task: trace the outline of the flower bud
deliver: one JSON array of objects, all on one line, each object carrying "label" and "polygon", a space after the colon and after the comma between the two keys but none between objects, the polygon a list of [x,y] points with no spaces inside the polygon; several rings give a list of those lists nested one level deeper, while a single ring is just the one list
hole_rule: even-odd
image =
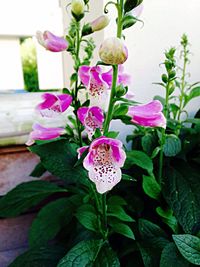
[{"label": "flower bud", "polygon": [[83,0],[72,0],[71,5],[71,9],[72,15],[73,15],[75,19],[79,21],[80,20],[84,17],[84,12],[85,4]]},{"label": "flower bud", "polygon": [[128,56],[128,52],[127,48],[124,44],[121,39],[114,37],[112,37],[105,40],[100,47],[99,51],[99,55],[101,59],[105,64],[116,65],[122,64],[127,60]]},{"label": "flower bud", "polygon": [[110,20],[108,16],[104,15],[101,16],[96,19],[91,23],[91,27],[93,32],[102,30],[103,29],[109,24]]}]

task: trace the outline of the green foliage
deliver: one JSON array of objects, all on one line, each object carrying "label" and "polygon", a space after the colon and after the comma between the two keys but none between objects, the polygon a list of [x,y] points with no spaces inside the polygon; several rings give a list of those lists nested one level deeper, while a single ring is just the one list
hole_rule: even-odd
[{"label": "green foliage", "polygon": [[91,205],[85,204],[87,205],[82,205],[76,212],[76,217],[78,220],[86,229],[96,232],[98,231],[98,219],[97,215],[93,206]]},{"label": "green foliage", "polygon": [[108,225],[111,225],[113,231],[128,238],[135,240],[135,237],[133,232],[131,228],[127,225],[123,223],[114,221],[114,224],[113,221],[112,221],[108,223],[110,224]]},{"label": "green foliage", "polygon": [[67,192],[67,190],[47,181],[30,181],[32,182],[23,183],[19,185],[15,188],[9,192],[3,197],[0,200],[0,217],[14,217],[19,215],[26,211],[32,207],[38,204],[49,196],[55,193],[63,192]]},{"label": "green foliage", "polygon": [[10,267],[37,267],[56,267],[60,259],[64,256],[66,250],[62,247],[56,246],[47,246],[45,247],[39,247],[31,249],[21,255],[14,260],[9,266]]},{"label": "green foliage", "polygon": [[130,11],[135,8],[143,2],[143,0],[126,0],[124,6],[125,13]]},{"label": "green foliage", "polygon": [[144,192],[150,197],[154,199],[159,199],[161,191],[160,185],[159,185],[154,176],[149,176],[143,175],[143,184],[142,184]]},{"label": "green foliage", "polygon": [[26,38],[21,41],[21,54],[23,71],[24,79],[25,89],[30,92],[35,92],[39,91],[38,73],[37,66],[37,61],[36,50],[34,42],[32,39],[33,38]]},{"label": "green foliage", "polygon": [[183,235],[173,235],[173,238],[176,245],[178,249],[184,258],[190,262],[196,265],[200,265],[200,238],[187,234]]},{"label": "green foliage", "polygon": [[80,197],[78,196],[72,196],[74,197],[62,198],[51,202],[42,208],[39,212],[37,216],[34,220],[32,224],[31,228],[29,232],[29,243],[30,247],[40,247],[47,244],[47,242],[51,240],[58,234],[60,230],[70,222],[74,214],[75,210],[80,203]]}]

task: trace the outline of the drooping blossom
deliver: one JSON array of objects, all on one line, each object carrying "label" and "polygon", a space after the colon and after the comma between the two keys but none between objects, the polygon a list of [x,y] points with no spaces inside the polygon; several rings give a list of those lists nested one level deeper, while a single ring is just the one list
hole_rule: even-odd
[{"label": "drooping blossom", "polygon": [[107,38],[101,45],[99,51],[99,55],[102,61],[106,64],[114,65],[118,65],[122,64],[127,60],[128,56],[128,50],[122,40],[116,37],[110,37],[112,38]]},{"label": "drooping blossom", "polygon": [[42,97],[44,100],[43,102],[39,104],[36,108],[36,110],[38,110],[42,116],[49,117],[54,117],[58,114],[64,112],[69,107],[72,102],[72,96],[67,94],[63,94],[57,95],[49,93],[46,93],[42,95]]},{"label": "drooping blossom", "polygon": [[122,174],[120,168],[123,167],[126,158],[126,154],[122,148],[122,142],[116,139],[108,138],[104,136],[94,140],[89,147],[89,151],[83,162],[84,167],[89,173],[89,179],[95,183],[97,191],[102,194],[112,189],[116,184],[120,182]]},{"label": "drooping blossom", "polygon": [[[124,68],[123,65],[119,65],[118,70],[118,78],[117,83],[118,85],[122,84],[123,86],[127,86],[131,84],[131,76],[128,74],[124,72]],[[111,68],[110,70],[104,73],[102,73],[102,78],[108,85],[110,89],[112,85],[113,72],[113,69]]]},{"label": "drooping blossom", "polygon": [[68,47],[68,43],[64,38],[60,37],[59,37],[55,35],[49,31],[45,31],[43,34],[41,31],[37,31],[36,33],[36,37],[38,41],[43,47],[52,52],[60,52],[66,50]]},{"label": "drooping blossom", "polygon": [[103,110],[100,108],[96,106],[92,106],[94,107],[82,107],[78,109],[77,114],[79,119],[85,128],[88,134],[88,137],[90,140],[98,127],[102,132],[103,127],[104,117]]},{"label": "drooping blossom", "polygon": [[[103,69],[99,66],[91,67],[84,65],[79,68],[79,76],[83,84],[87,87],[89,95],[90,101],[90,103],[93,107],[94,105],[101,106],[102,102],[106,102],[107,96],[107,90],[111,88],[112,84],[112,77],[113,72],[112,68],[108,71],[103,73]],[[125,73],[124,74],[124,69],[122,65],[119,65],[119,72],[117,84],[123,84],[121,85],[126,86],[130,85],[131,81],[131,76]]]},{"label": "drooping blossom", "polygon": [[65,129],[61,128],[50,128],[44,127],[37,123],[35,123],[32,128],[33,128],[33,131],[30,133],[28,141],[27,140],[26,145],[30,146],[31,145],[35,143],[35,140],[49,140],[54,139],[59,137],[60,135],[65,134]]},{"label": "drooping blossom", "polygon": [[107,96],[107,94],[108,84],[103,80],[102,75],[103,72],[101,67],[99,66],[91,67],[84,65],[79,68],[79,76],[83,84],[87,87],[90,100],[90,105],[95,106],[95,105],[100,106],[101,106],[101,103],[105,101]]},{"label": "drooping blossom", "polygon": [[128,116],[132,117],[132,119],[131,121],[136,124],[138,124],[145,127],[159,127],[166,128],[166,119],[162,112],[163,107],[160,101],[156,100],[144,105],[134,106],[129,107],[128,114]]}]

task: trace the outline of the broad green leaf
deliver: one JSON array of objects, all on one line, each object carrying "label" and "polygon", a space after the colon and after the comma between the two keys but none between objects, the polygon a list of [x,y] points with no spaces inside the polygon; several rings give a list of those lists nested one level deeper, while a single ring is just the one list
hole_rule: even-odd
[{"label": "broad green leaf", "polygon": [[186,233],[192,233],[195,226],[199,224],[200,220],[200,195],[199,193],[200,189],[200,185],[199,174],[189,167],[185,161],[177,161],[174,168],[168,166],[164,171],[163,180],[162,184],[163,184],[162,188],[163,194],[179,223],[183,228]]},{"label": "broad green leaf", "polygon": [[190,92],[188,96],[186,96],[184,106],[186,106],[190,101],[191,100],[194,98],[199,97],[200,95],[200,87],[196,87],[194,88],[190,91]]},{"label": "broad green leaf", "polygon": [[31,173],[30,176],[35,177],[39,177],[43,175],[46,171],[46,170],[41,162],[40,163],[39,162]]},{"label": "broad green leaf", "polygon": [[173,157],[177,155],[181,150],[181,141],[176,135],[170,134],[171,135],[167,135],[163,150],[165,155],[165,156],[169,157]]},{"label": "broad green leaf", "polygon": [[171,267],[175,266],[180,267],[189,267],[192,265],[182,257],[176,247],[174,243],[170,243],[163,249],[160,262],[160,267]]},{"label": "broad green leaf", "polygon": [[143,175],[143,182],[142,184],[144,192],[150,197],[157,200],[159,199],[161,191],[161,187],[160,186],[156,180],[154,176],[147,176]]},{"label": "broad green leaf", "polygon": [[89,205],[85,204],[87,205],[83,205],[77,210],[76,215],[76,217],[81,224],[87,229],[93,231],[98,231],[98,218],[96,213],[95,212],[95,208],[94,210],[93,206]]},{"label": "broad green leaf", "polygon": [[79,196],[71,196],[73,197],[63,198],[59,199],[48,204],[44,207],[42,208],[33,222],[31,228],[29,232],[29,245],[32,247],[39,247],[45,245],[48,241],[53,239],[58,233],[61,229],[61,228],[69,223],[73,216],[75,211],[75,209],[81,202],[81,200]]},{"label": "broad green leaf", "polygon": [[126,115],[128,111],[128,106],[124,104],[119,104],[115,106],[113,113],[113,119],[118,119],[118,117]]},{"label": "broad green leaf", "polygon": [[143,136],[142,139],[142,147],[145,153],[146,153],[150,156],[151,156],[153,152],[156,147],[158,142],[157,143],[157,138],[152,134],[147,134]]},{"label": "broad green leaf", "polygon": [[16,258],[9,266],[10,267],[56,267],[59,261],[65,254],[66,250],[61,247],[55,246],[49,246],[45,247],[42,247],[31,249]]},{"label": "broad green leaf", "polygon": [[32,181],[30,182],[22,183],[8,193],[0,199],[0,217],[14,217],[26,211],[30,208],[38,204],[43,200],[49,196],[55,193],[62,192],[67,192],[67,190],[60,187],[52,183],[45,181]]},{"label": "broad green leaf", "polygon": [[163,222],[167,224],[173,231],[175,233],[179,232],[178,231],[178,223],[176,218],[173,214],[173,211],[170,209],[164,210],[160,207],[158,207],[156,208],[156,212],[157,212],[159,216],[161,216]]},{"label": "broad green leaf", "polygon": [[119,196],[112,196],[108,199],[107,204],[108,206],[112,206],[112,205],[116,206],[114,205],[121,206],[127,205],[127,202],[124,200],[125,199]]},{"label": "broad green leaf", "polygon": [[124,6],[124,10],[126,14],[128,12],[135,8],[143,2],[143,0],[126,0]]},{"label": "broad green leaf", "polygon": [[123,18],[122,22],[123,28],[123,30],[131,27],[136,23],[138,19],[133,16],[130,14],[126,14]]},{"label": "broad green leaf", "polygon": [[156,237],[162,237],[167,238],[167,236],[165,232],[157,225],[145,219],[139,219],[139,228],[140,234],[142,238],[142,239],[146,239]]},{"label": "broad green leaf", "polygon": [[178,249],[184,258],[190,262],[196,265],[200,265],[200,238],[187,234],[183,234],[185,235],[173,235],[173,239]]},{"label": "broad green leaf", "polygon": [[127,169],[131,167],[132,165],[136,165],[146,170],[150,173],[152,173],[153,169],[153,163],[151,159],[148,155],[141,151],[134,150],[126,152],[127,156],[124,168]]},{"label": "broad green leaf", "polygon": [[41,162],[46,169],[54,175],[70,183],[71,182],[75,182],[86,183],[87,185],[88,179],[87,172],[84,170],[82,166],[80,166],[74,167],[77,161],[77,146],[74,144],[69,143],[69,141],[65,139],[62,139],[57,141],[38,145],[35,145],[31,147],[30,148],[31,151],[39,156],[40,156]]},{"label": "broad green leaf", "polygon": [[125,211],[122,206],[116,205],[111,205],[113,206],[108,206],[108,212],[107,214],[108,216],[117,218],[122,221],[131,222],[135,221],[134,220],[133,218],[128,215]]},{"label": "broad green leaf", "polygon": [[116,254],[109,245],[110,244],[105,244],[101,249],[99,253],[95,262],[94,267],[120,267],[120,263],[116,255]]},{"label": "broad green leaf", "polygon": [[114,232],[118,233],[128,238],[135,240],[135,237],[133,232],[131,228],[127,225],[123,223],[116,222],[112,221],[114,222],[108,224],[112,225],[111,226]]},{"label": "broad green leaf", "polygon": [[58,267],[90,267],[94,266],[94,264],[99,253],[103,244],[103,241],[101,240],[90,240],[88,241],[82,241],[75,246],[62,258],[57,266]]}]

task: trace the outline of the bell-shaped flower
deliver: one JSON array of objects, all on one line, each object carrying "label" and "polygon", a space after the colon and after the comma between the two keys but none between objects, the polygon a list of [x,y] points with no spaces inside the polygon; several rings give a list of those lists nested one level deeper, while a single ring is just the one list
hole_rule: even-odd
[{"label": "bell-shaped flower", "polygon": [[99,128],[101,132],[103,129],[104,116],[103,111],[102,109],[96,106],[92,106],[94,107],[82,107],[78,109],[77,113],[78,117],[85,129],[88,134],[88,137],[91,141],[93,134],[94,134],[96,129]]},{"label": "bell-shaped flower", "polygon": [[[130,85],[131,83],[131,76],[128,74],[124,72],[124,68],[123,65],[119,65],[118,70],[118,78],[117,83],[118,85],[122,84],[124,87]],[[110,89],[112,85],[113,72],[113,69],[111,68],[108,72],[102,73],[102,78],[108,85]]]},{"label": "bell-shaped flower", "polygon": [[35,123],[32,128],[33,128],[33,131],[30,133],[28,141],[27,140],[26,145],[30,146],[31,145],[35,143],[35,140],[49,140],[54,139],[60,137],[60,135],[65,134],[65,129],[61,128],[50,128],[44,127],[37,123]]},{"label": "bell-shaped flower", "polygon": [[89,147],[89,151],[83,162],[84,167],[89,173],[89,179],[95,183],[97,191],[102,194],[112,189],[116,184],[120,182],[122,174],[120,168],[123,167],[126,158],[126,154],[122,148],[122,142],[116,139],[108,138],[104,136],[94,140]]},{"label": "bell-shaped flower", "polygon": [[62,113],[67,110],[67,109],[70,105],[72,102],[72,96],[67,94],[55,95],[56,94],[46,93],[42,95],[42,97],[44,100],[43,102],[39,104],[36,108],[37,112],[38,110],[42,116],[47,117],[54,117],[60,113]]},{"label": "bell-shaped flower", "polygon": [[90,100],[90,105],[92,106],[96,106],[96,105],[101,107],[102,106],[102,102],[105,102],[106,100],[107,94],[107,90],[109,87],[107,83],[103,80],[102,75],[103,72],[100,66],[91,67],[84,65],[79,68],[79,73],[78,73],[82,83],[87,87],[88,92]]},{"label": "bell-shaped flower", "polygon": [[166,128],[166,119],[162,112],[163,107],[160,101],[156,100],[144,105],[133,106],[129,107],[129,109],[127,115],[133,118],[132,119],[131,121],[136,124],[146,127],[159,127]]},{"label": "bell-shaped flower", "polygon": [[105,28],[109,24],[110,20],[108,16],[107,15],[103,15],[99,17],[93,21],[88,23],[83,26],[82,32],[82,36],[84,36],[88,35],[97,31],[99,31]]},{"label": "bell-shaped flower", "polygon": [[36,33],[36,37],[40,45],[41,45],[48,50],[52,52],[60,52],[66,50],[68,47],[68,43],[64,38],[60,37],[59,37],[55,35],[49,31],[45,31],[43,34],[41,31],[37,31]]},{"label": "bell-shaped flower", "polygon": [[112,37],[105,40],[104,41],[101,45],[99,51],[99,55],[102,61],[106,64],[114,65],[118,65],[122,64],[127,60],[128,56],[128,50],[122,40],[116,37]]}]

